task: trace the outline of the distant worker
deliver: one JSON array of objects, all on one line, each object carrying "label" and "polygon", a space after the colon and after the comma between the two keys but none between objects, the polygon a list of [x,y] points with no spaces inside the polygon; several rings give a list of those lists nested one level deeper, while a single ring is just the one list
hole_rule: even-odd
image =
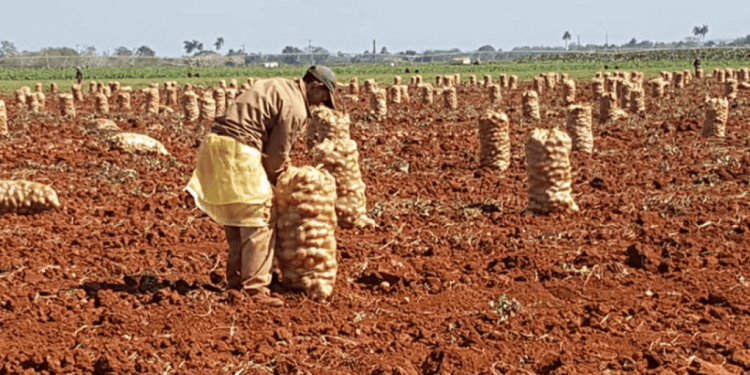
[{"label": "distant worker", "polygon": [[80,66],[76,68],[77,72],[76,75],[76,79],[79,85],[80,84],[81,84],[83,80],[83,75],[81,67]]},{"label": "distant worker", "polygon": [[701,67],[701,62],[699,58],[696,58],[693,64],[696,72],[697,74],[698,69],[702,68]]},{"label": "distant worker", "polygon": [[329,68],[322,66],[311,66],[303,77],[294,81],[279,77],[259,80],[241,95],[227,108],[225,116],[217,118],[198,151],[195,171],[185,190],[193,196],[198,207],[217,223],[224,226],[229,247],[226,270],[227,288],[243,290],[257,303],[272,307],[282,307],[284,301],[271,295],[269,289],[275,240],[275,220],[272,216],[273,188],[279,176],[288,166],[290,153],[297,133],[308,122],[311,106],[322,104],[335,109],[336,76]]}]

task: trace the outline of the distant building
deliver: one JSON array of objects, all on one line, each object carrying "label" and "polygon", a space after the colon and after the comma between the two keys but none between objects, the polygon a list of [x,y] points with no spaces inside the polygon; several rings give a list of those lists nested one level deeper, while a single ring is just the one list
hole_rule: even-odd
[{"label": "distant building", "polygon": [[471,59],[468,57],[457,57],[451,59],[451,64],[458,65],[470,65],[471,63]]},{"label": "distant building", "polygon": [[262,65],[264,65],[264,67],[270,68],[274,67],[278,67],[278,63],[276,62],[266,62]]}]

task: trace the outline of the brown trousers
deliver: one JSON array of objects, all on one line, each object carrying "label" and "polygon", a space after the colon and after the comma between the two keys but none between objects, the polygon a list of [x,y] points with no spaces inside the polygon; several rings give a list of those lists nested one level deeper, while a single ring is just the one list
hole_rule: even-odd
[{"label": "brown trousers", "polygon": [[270,292],[268,287],[272,279],[271,272],[274,254],[275,232],[270,226],[264,227],[241,227],[225,226],[226,237],[229,245],[226,276],[229,288],[246,290],[252,294],[261,293],[266,294]]}]

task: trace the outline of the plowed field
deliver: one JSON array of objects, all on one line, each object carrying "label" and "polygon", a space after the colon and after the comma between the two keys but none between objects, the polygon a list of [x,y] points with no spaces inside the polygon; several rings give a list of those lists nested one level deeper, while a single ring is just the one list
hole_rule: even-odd
[{"label": "plowed field", "polygon": [[[719,97],[724,85],[695,79],[687,88],[668,92],[663,99],[647,99],[647,116],[594,125],[594,153],[572,152],[573,193],[581,212],[544,216],[527,212],[524,138],[532,128],[565,126],[561,87],[540,94],[542,121],[521,120],[521,95],[528,82],[514,91],[503,90],[503,101],[493,106],[507,113],[511,121],[512,162],[505,173],[479,169],[477,129],[479,116],[491,106],[486,92],[478,86],[463,85],[458,89],[459,111],[444,110],[439,95],[432,106],[422,105],[413,91],[410,104],[390,104],[388,118],[380,122],[368,118],[369,100],[346,97],[339,99],[352,118],[351,137],[358,142],[369,211],[378,228],[337,230],[339,269],[334,295],[320,303],[273,285],[286,300],[285,308],[263,309],[239,293],[222,291],[227,248],[223,229],[200,212],[183,189],[192,173],[197,150],[209,124],[185,124],[179,112],[146,118],[140,93],[133,96],[133,112],[108,114],[124,131],[144,133],[162,141],[171,156],[129,154],[112,149],[103,137],[86,131],[86,124],[93,116],[93,102],[79,103],[77,119],[60,119],[55,95],[47,94],[46,114],[31,114],[17,108],[15,99],[5,95],[11,134],[0,139],[0,179],[24,179],[49,184],[59,193],[61,209],[30,216],[7,214],[0,218],[0,374],[30,373],[327,374],[552,374],[622,373],[674,374],[750,374],[750,131],[750,112],[747,92],[731,103],[726,139],[709,141],[699,136],[705,113],[704,96]],[[295,166],[311,163],[302,134],[292,155]],[[591,102],[590,83],[578,81],[578,102]]]}]

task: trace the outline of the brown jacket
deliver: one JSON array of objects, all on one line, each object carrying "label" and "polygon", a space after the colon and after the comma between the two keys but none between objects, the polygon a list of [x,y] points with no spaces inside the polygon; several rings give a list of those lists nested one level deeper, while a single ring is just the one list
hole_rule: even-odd
[{"label": "brown jacket", "polygon": [[241,142],[257,149],[263,153],[263,165],[270,181],[275,185],[277,179],[289,157],[297,133],[308,120],[310,114],[306,91],[305,83],[300,79],[293,81],[283,78],[270,78],[256,81],[252,87],[236,98],[232,104],[227,108],[225,117],[218,117],[210,132],[221,135],[232,137]]}]

